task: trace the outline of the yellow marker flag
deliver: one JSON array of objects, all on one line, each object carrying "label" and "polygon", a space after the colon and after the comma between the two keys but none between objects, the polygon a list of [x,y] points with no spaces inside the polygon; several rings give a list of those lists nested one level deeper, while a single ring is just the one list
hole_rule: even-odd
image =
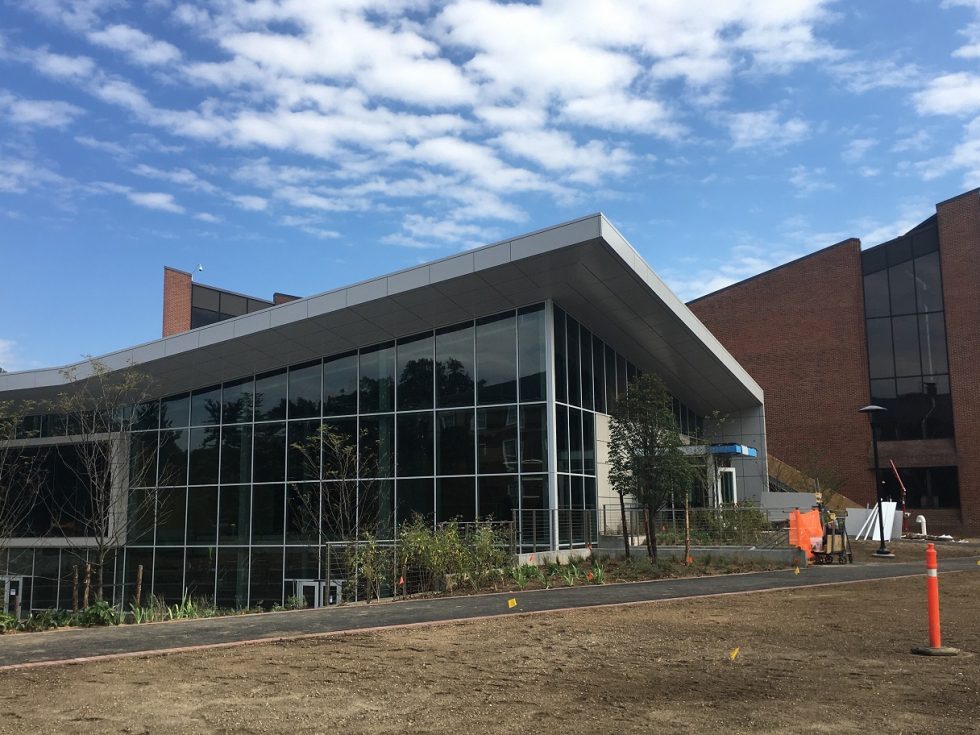
[{"label": "yellow marker flag", "polygon": [[512,608],[516,607],[517,603],[517,602],[516,598],[510,598],[507,602],[508,608]]},{"label": "yellow marker flag", "polygon": [[740,647],[736,647],[729,652],[730,661],[734,662],[738,656],[740,651]]},{"label": "yellow marker flag", "polygon": [[794,567],[794,573],[795,575],[799,575],[800,574],[800,570],[798,566],[796,567]]}]

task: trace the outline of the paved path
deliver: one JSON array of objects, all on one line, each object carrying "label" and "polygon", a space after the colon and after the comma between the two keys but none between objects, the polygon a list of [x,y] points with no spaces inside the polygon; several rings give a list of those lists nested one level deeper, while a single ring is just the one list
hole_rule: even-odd
[{"label": "paved path", "polygon": [[[608,605],[630,604],[713,595],[796,588],[924,574],[923,563],[876,562],[872,563],[808,567],[795,576],[792,570],[581,587],[418,600],[277,613],[103,628],[60,630],[43,633],[0,636],[0,670],[102,656],[116,657],[217,645],[221,646],[308,636],[319,636],[398,625],[421,625],[448,621]],[[980,570],[976,557],[943,560],[942,572]],[[516,598],[518,605],[509,609],[507,599]]]}]

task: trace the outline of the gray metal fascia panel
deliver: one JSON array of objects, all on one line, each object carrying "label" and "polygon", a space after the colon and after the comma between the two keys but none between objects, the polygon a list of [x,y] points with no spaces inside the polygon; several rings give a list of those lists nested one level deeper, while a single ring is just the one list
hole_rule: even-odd
[{"label": "gray metal fascia panel", "polygon": [[352,286],[347,289],[347,305],[351,306],[386,297],[388,294],[388,289],[387,276],[370,281]]},{"label": "gray metal fascia panel", "polygon": [[270,323],[272,327],[282,326],[292,322],[303,320],[308,318],[308,302],[302,299],[282,305],[278,308],[270,311]]},{"label": "gray metal fascia panel", "polygon": [[594,239],[601,236],[600,215],[593,215],[588,217],[511,240],[511,258],[515,260],[543,253],[563,247]]},{"label": "gray metal fascia panel", "polygon": [[141,364],[166,357],[166,349],[164,340],[160,340],[135,347],[133,350],[133,359],[134,363]]},{"label": "gray metal fascia panel", "polygon": [[206,346],[234,338],[234,324],[226,320],[206,327],[199,330],[199,346]]},{"label": "gray metal fascia panel", "polygon": [[473,253],[474,261],[474,266],[477,271],[508,263],[511,261],[511,242],[503,242],[488,248],[482,249]]},{"label": "gray metal fascia panel", "polygon": [[430,282],[430,275],[428,266],[422,266],[409,270],[394,274],[388,277],[388,294],[392,295],[428,286]]},{"label": "gray metal fascia panel", "polygon": [[327,292],[307,299],[308,305],[308,316],[313,317],[346,308],[347,304],[347,289],[340,289],[342,290]]},{"label": "gray metal fascia panel", "polygon": [[470,274],[474,272],[474,253],[466,253],[457,256],[430,264],[430,282],[434,284],[446,280]]},{"label": "gray metal fascia panel", "polygon": [[264,310],[230,320],[234,326],[234,332],[236,337],[257,333],[270,328],[271,318],[270,310]]},{"label": "gray metal fascia panel", "polygon": [[199,334],[193,331],[191,332],[183,333],[169,337],[164,340],[165,349],[168,356],[175,355],[195,349],[200,346],[199,339]]}]

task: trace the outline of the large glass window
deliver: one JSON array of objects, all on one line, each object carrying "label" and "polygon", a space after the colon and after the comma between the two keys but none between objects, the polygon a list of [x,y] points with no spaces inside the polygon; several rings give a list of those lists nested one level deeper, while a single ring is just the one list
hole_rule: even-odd
[{"label": "large glass window", "polygon": [[454,478],[438,478],[437,483],[436,501],[437,505],[437,520],[442,521],[457,520],[463,522],[471,522],[476,518],[475,477],[456,477]]},{"label": "large glass window", "polygon": [[288,415],[290,419],[314,417],[320,415],[321,380],[322,376],[321,363],[318,361],[290,368],[288,375]]},{"label": "large glass window", "polygon": [[420,336],[399,340],[397,346],[398,398],[398,410],[402,411],[429,408],[433,407],[434,387],[434,365],[433,361],[434,339],[431,333]]},{"label": "large glass window", "polygon": [[186,489],[182,488],[160,489],[157,493],[157,512],[156,545],[184,545],[185,538]]},{"label": "large glass window", "polygon": [[881,438],[892,440],[952,437],[951,401],[948,389],[948,365],[937,232],[934,225],[917,227],[912,233],[862,253],[868,357],[872,400],[889,410],[878,418]]},{"label": "large glass window", "polygon": [[430,478],[420,479],[397,480],[397,514],[396,518],[399,525],[412,520],[413,516],[420,516],[431,524],[434,517],[434,481]]},{"label": "large glass window", "polygon": [[222,431],[221,466],[221,483],[227,483],[249,482],[251,479],[252,425],[240,425],[238,426],[223,426]]},{"label": "large glass window", "polygon": [[472,323],[465,324],[440,330],[436,334],[436,361],[437,405],[441,407],[450,407],[474,404],[474,329]]},{"label": "large glass window", "polygon": [[187,498],[187,523],[186,540],[189,545],[203,544],[212,545],[216,543],[217,539],[218,487],[196,487],[189,490]]},{"label": "large glass window", "polygon": [[520,406],[520,452],[521,472],[545,472],[548,468],[547,459],[548,455],[546,413],[545,405]]},{"label": "large glass window", "polygon": [[190,399],[189,394],[182,394],[166,398],[161,401],[160,416],[160,424],[161,428],[180,428],[188,426],[189,422],[189,415]]},{"label": "large glass window", "polygon": [[187,429],[161,431],[160,437],[159,478],[159,485],[185,485],[187,480],[188,434]]},{"label": "large glass window", "polygon": [[321,476],[321,450],[322,440],[319,420],[289,421],[287,429],[287,479],[292,480],[319,480]]},{"label": "large glass window", "polygon": [[361,418],[360,449],[360,464],[362,477],[391,477],[394,473],[394,451],[395,447],[394,426],[394,416],[389,414],[365,417]]},{"label": "large glass window", "polygon": [[476,354],[478,403],[483,404],[512,403],[517,401],[517,349],[516,316],[509,312],[504,314],[478,320],[476,326]]},{"label": "large glass window", "polygon": [[220,430],[218,426],[211,426],[203,428],[191,428],[189,435],[189,467],[188,484],[195,485],[216,483],[218,479],[219,459],[219,446]]},{"label": "large glass window", "polygon": [[360,413],[386,412],[394,410],[395,356],[395,345],[390,343],[369,348],[360,352]]},{"label": "large glass window", "polygon": [[251,488],[247,485],[233,485],[220,487],[218,538],[219,544],[248,545],[250,536]]},{"label": "large glass window", "polygon": [[222,405],[221,398],[221,386],[195,391],[191,395],[191,425],[194,426],[219,424],[221,420]]},{"label": "large glass window", "polygon": [[254,486],[252,496],[252,544],[282,544],[284,537],[284,487],[280,485],[268,485],[266,486]]},{"label": "large glass window", "polygon": [[546,400],[546,349],[545,313],[543,304],[518,310],[518,333],[520,389],[520,398],[522,402]]},{"label": "large glass window", "polygon": [[323,368],[323,406],[324,414],[328,416],[352,415],[357,413],[357,353],[350,353],[326,359]]},{"label": "large glass window", "polygon": [[284,423],[272,423],[270,424],[255,424],[254,429],[254,467],[253,472],[254,482],[274,482],[283,480],[285,472],[286,429]]},{"label": "large glass window", "polygon": [[254,391],[254,380],[252,377],[224,384],[222,399],[222,423],[229,424],[251,422],[253,415]]},{"label": "large glass window", "polygon": [[255,408],[255,421],[261,421],[282,419],[286,418],[287,378],[285,370],[277,371],[256,377],[254,398]]},{"label": "large glass window", "polygon": [[218,552],[216,586],[215,601],[218,606],[239,609],[247,606],[249,573],[249,547],[225,547],[219,548]]},{"label": "large glass window", "polygon": [[517,405],[504,407],[482,408],[477,410],[478,442],[478,471],[482,474],[514,473],[518,471],[517,440],[517,430],[518,412]]},{"label": "large glass window", "polygon": [[432,412],[400,414],[397,420],[397,474],[402,477],[421,476],[432,476],[434,472],[434,453],[433,416]]},{"label": "large glass window", "polygon": [[513,511],[518,509],[519,497],[519,481],[517,475],[513,476],[503,476],[483,477],[479,478],[478,491],[478,517],[483,520],[502,521],[512,521]]},{"label": "large glass window", "polygon": [[474,474],[475,468],[474,412],[470,410],[457,410],[453,411],[440,411],[436,413],[438,430],[437,435],[437,475],[453,475]]}]

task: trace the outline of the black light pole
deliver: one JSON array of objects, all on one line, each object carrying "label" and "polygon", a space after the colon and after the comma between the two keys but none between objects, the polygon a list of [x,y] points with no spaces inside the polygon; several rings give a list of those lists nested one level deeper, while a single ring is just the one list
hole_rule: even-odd
[{"label": "black light pole", "polygon": [[874,468],[874,478],[876,494],[878,521],[879,528],[880,546],[873,554],[878,557],[894,557],[893,553],[886,548],[885,541],[884,524],[882,510],[882,499],[878,447],[877,439],[878,435],[878,427],[875,418],[875,414],[886,411],[886,408],[872,404],[858,410],[868,415],[871,427]]}]

